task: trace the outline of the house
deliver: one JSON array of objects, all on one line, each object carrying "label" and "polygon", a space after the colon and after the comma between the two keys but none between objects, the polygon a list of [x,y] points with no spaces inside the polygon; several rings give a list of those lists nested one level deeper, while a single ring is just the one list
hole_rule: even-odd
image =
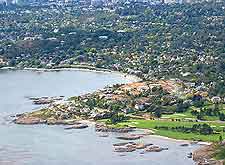
[{"label": "house", "polygon": [[144,110],[145,109],[145,105],[141,103],[139,104],[140,103],[136,104],[135,105],[135,109],[140,110]]},{"label": "house", "polygon": [[2,56],[0,56],[0,65],[3,64],[7,63],[6,62]]},{"label": "house", "polygon": [[0,64],[4,64],[5,63],[3,59],[4,58],[0,58]]},{"label": "house", "polygon": [[211,101],[214,103],[219,103],[223,100],[218,96],[215,96],[211,98]]},{"label": "house", "polygon": [[108,39],[108,36],[99,36],[99,39]]},{"label": "house", "polygon": [[139,110],[143,110],[150,105],[149,100],[149,98],[145,97],[141,98],[140,97],[137,101],[136,99],[136,103],[134,107],[135,107],[135,109]]},{"label": "house", "polygon": [[124,109],[120,110],[126,114],[135,112],[134,111],[132,108],[126,108]]}]

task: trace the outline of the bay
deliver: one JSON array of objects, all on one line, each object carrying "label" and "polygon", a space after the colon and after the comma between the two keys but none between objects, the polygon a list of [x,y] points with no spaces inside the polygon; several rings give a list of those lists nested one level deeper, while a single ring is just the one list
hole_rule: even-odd
[{"label": "bay", "polygon": [[32,126],[16,125],[11,122],[9,116],[13,114],[26,112],[35,110],[40,107],[34,105],[27,99],[28,97],[49,96],[58,96],[62,95],[67,97],[71,96],[75,96],[95,91],[109,85],[120,83],[126,83],[134,81],[134,78],[124,77],[124,75],[112,72],[96,72],[75,70],[73,71],[47,72],[40,72],[17,70],[19,71],[0,70],[0,165],[63,165],[115,165],[136,165],[140,164],[145,165],[171,165],[175,164],[190,165],[195,163],[192,160],[187,158],[187,154],[200,146],[195,145],[186,147],[180,147],[181,142],[170,140],[153,136],[146,137],[138,142],[153,143],[160,146],[169,148],[169,150],[158,153],[148,153],[143,155],[138,152],[126,153],[123,156],[117,153],[113,152],[112,143],[123,142],[115,138],[117,134],[111,134],[107,138],[100,137],[95,131],[93,126],[83,130],[64,130],[62,126],[58,126],[36,125]]}]

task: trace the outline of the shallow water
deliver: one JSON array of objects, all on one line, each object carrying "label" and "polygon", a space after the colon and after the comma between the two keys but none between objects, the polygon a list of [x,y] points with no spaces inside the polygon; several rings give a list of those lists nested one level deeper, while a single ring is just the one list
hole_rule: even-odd
[{"label": "shallow water", "polygon": [[141,155],[139,151],[123,155],[113,152],[112,143],[123,142],[115,138],[117,134],[112,134],[108,137],[103,138],[96,134],[93,127],[81,130],[64,130],[62,126],[58,126],[36,125],[32,126],[16,125],[10,122],[8,116],[12,114],[31,111],[39,107],[34,105],[26,98],[32,96],[57,96],[61,95],[68,96],[78,95],[90,92],[102,88],[107,85],[119,83],[125,83],[133,81],[119,74],[113,73],[107,73],[84,71],[71,71],[49,72],[13,71],[0,70],[0,158],[0,165],[48,165],[52,164],[57,165],[70,165],[74,164],[83,165],[136,165],[140,164],[145,165],[172,165],[177,164],[188,165],[195,164],[192,160],[187,158],[187,154],[199,146],[180,147],[181,142],[177,142],[150,136],[137,141],[151,143],[169,148],[169,150],[158,153],[148,153]]}]

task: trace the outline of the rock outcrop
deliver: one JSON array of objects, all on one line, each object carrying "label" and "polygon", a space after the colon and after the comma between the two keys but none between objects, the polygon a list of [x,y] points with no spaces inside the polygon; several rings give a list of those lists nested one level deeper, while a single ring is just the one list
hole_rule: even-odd
[{"label": "rock outcrop", "polygon": [[[159,152],[164,150],[168,150],[168,148],[163,148],[156,146],[152,146],[154,145],[150,143],[150,144],[139,143],[131,142],[128,142],[124,143],[119,143],[113,144],[114,148],[114,151],[117,152],[132,152],[138,150],[142,150],[141,154],[143,154],[147,152]],[[144,152],[143,150],[144,148]]]},{"label": "rock outcrop", "polygon": [[78,121],[74,120],[60,120],[53,118],[46,119],[46,120],[39,117],[32,116],[26,115],[22,115],[13,120],[15,122],[13,123],[20,124],[29,125],[40,124],[57,125],[73,125]]},{"label": "rock outcrop", "polygon": [[133,134],[128,134],[126,135],[117,137],[117,139],[126,140],[135,140],[139,139],[143,137],[143,135]]},{"label": "rock outcrop", "polygon": [[146,152],[160,152],[164,150],[168,150],[168,148],[162,148],[158,146],[150,146],[146,148],[145,151]]},{"label": "rock outcrop", "polygon": [[116,128],[108,127],[108,126],[104,124],[100,124],[98,122],[95,126],[96,133],[97,132],[114,132],[123,133],[127,133],[133,131],[134,131],[135,128],[131,127],[120,128]]},{"label": "rock outcrop", "polygon": [[13,121],[17,124],[20,124],[31,125],[38,124],[44,124],[48,121],[44,120],[43,120],[37,117],[22,116],[21,116]]},{"label": "rock outcrop", "polygon": [[83,123],[77,123],[77,124],[64,128],[67,129],[83,129],[88,127],[88,125]]},{"label": "rock outcrop", "polygon": [[198,149],[193,152],[193,159],[196,163],[197,161],[197,165],[223,165],[224,161],[222,160],[214,160],[213,157],[216,151],[216,145],[214,144],[210,144],[212,145],[207,145],[202,147]]}]

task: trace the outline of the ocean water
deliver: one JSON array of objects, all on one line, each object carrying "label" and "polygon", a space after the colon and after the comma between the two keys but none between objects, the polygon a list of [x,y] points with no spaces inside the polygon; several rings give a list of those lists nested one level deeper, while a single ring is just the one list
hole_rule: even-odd
[{"label": "ocean water", "polygon": [[187,158],[187,154],[200,146],[195,145],[186,147],[180,147],[181,142],[173,141],[153,136],[146,137],[137,141],[151,143],[164,147],[168,147],[169,151],[163,151],[159,153],[152,153],[140,154],[141,150],[130,153],[126,153],[123,155],[113,152],[112,144],[122,141],[115,138],[117,134],[110,134],[109,137],[99,137],[99,134],[94,131],[94,127],[90,127],[86,129],[78,130],[64,130],[62,126],[32,125],[34,126],[22,125],[16,125],[11,122],[9,116],[18,113],[32,111],[40,107],[32,104],[27,97],[46,96],[58,96],[62,95],[67,97],[72,96],[79,95],[97,90],[109,85],[120,83],[127,83],[135,80],[129,79],[120,74],[114,73],[110,73],[83,71],[40,72],[28,71],[18,71],[0,70],[0,165],[88,165],[172,165],[176,164],[183,165],[190,165],[195,163],[191,159]]}]

